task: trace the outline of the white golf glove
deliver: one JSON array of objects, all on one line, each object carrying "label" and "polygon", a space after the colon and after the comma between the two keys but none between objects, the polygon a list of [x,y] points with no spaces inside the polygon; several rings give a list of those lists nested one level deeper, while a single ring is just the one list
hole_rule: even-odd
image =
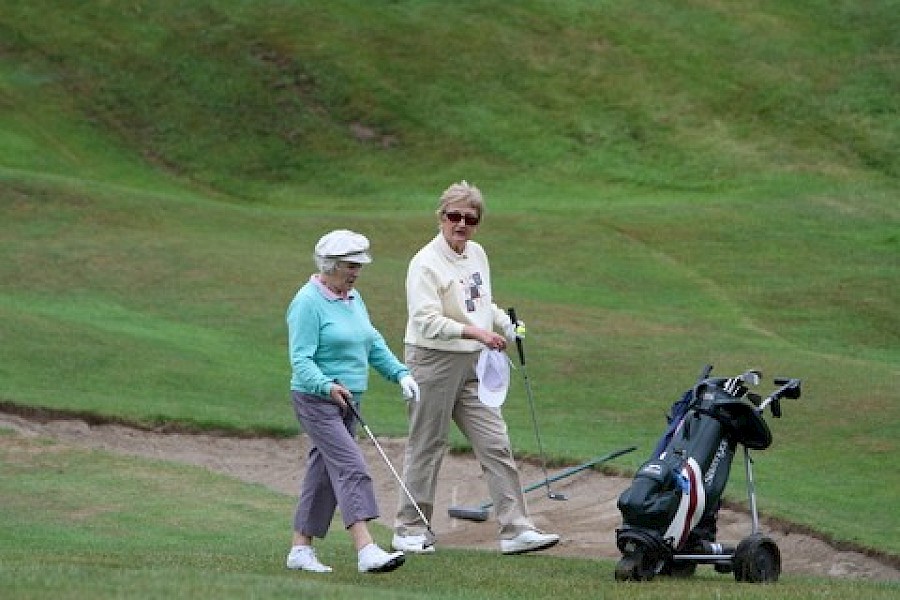
[{"label": "white golf glove", "polygon": [[410,400],[419,401],[420,397],[420,394],[418,385],[411,375],[404,375],[398,382],[401,388],[404,399],[408,401]]},{"label": "white golf glove", "polygon": [[518,338],[525,338],[526,328],[524,322],[520,320],[515,323],[510,323],[506,328],[504,332],[505,337],[511,342],[513,342]]}]

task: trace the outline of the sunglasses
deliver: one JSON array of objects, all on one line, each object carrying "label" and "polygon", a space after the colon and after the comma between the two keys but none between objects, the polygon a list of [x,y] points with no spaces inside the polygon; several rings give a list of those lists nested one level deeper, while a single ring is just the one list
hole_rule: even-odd
[{"label": "sunglasses", "polygon": [[466,226],[477,226],[480,221],[480,217],[458,212],[443,212],[444,216],[452,223],[458,223],[464,219]]}]

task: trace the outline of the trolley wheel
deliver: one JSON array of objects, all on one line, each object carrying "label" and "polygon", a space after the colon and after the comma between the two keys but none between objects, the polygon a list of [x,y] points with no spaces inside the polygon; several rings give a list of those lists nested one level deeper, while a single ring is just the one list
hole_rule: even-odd
[{"label": "trolley wheel", "polygon": [[616,565],[615,574],[616,581],[651,581],[660,569],[660,565],[656,564],[644,551],[637,551],[623,556]]},{"label": "trolley wheel", "polygon": [[733,559],[734,578],[739,582],[744,581],[754,583],[772,583],[778,580],[781,570],[781,554],[776,544],[772,539],[760,534],[753,534],[740,542],[735,551]]}]

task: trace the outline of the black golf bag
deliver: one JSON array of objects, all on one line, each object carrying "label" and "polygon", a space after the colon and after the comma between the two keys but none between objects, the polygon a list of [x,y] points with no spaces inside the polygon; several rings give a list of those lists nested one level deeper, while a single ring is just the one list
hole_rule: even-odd
[{"label": "black golf bag", "polygon": [[[763,416],[765,408],[771,406],[773,415],[779,418],[781,397],[800,397],[800,379],[775,379],[779,389],[765,399],[748,391],[747,385],[759,384],[760,373],[752,370],[734,378],[710,378],[712,367],[707,365],[696,385],[672,406],[668,427],[649,460],[642,465],[630,486],[619,496],[618,507],[623,517],[623,526],[617,530],[617,545],[623,556],[616,568],[617,580],[648,580],[659,574],[691,576],[700,563],[713,564],[718,572],[733,572],[739,581],[775,581],[780,573],[780,554],[773,541],[759,534],[749,450],[762,450],[771,446],[772,436]],[[716,542],[716,516],[729,478],[732,461],[738,445],[743,445],[754,531],[736,548]]]}]

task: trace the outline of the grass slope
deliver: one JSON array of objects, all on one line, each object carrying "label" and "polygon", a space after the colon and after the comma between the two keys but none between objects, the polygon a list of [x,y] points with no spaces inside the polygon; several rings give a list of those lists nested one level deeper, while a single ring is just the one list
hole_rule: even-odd
[{"label": "grass slope", "polygon": [[[806,394],[773,425],[776,445],[757,459],[762,508],[839,538],[899,555],[897,512],[871,510],[892,505],[900,474],[884,467],[898,450],[897,366],[900,362],[898,192],[897,2],[698,2],[676,7],[664,2],[368,3],[354,2],[81,3],[67,7],[13,0],[0,7],[0,249],[9,260],[0,263],[0,400],[89,412],[144,422],[175,421],[196,426],[292,433],[296,429],[288,405],[283,310],[311,269],[310,250],[323,231],[340,226],[363,230],[373,241],[376,259],[359,283],[375,320],[397,352],[404,321],[401,285],[408,257],[435,231],[431,211],[442,187],[465,176],[485,189],[489,210],[479,238],[491,252],[498,302],[515,306],[530,328],[526,343],[545,447],[559,460],[580,460],[623,445],[642,445],[622,466],[635,468],[663,428],[663,414],[707,361],[722,375],[758,366],[767,374],[804,377]],[[374,378],[365,410],[378,433],[403,434],[405,423],[397,389]],[[521,383],[516,379],[505,410],[519,455],[536,451]],[[740,473],[731,496],[740,499]]]}]

